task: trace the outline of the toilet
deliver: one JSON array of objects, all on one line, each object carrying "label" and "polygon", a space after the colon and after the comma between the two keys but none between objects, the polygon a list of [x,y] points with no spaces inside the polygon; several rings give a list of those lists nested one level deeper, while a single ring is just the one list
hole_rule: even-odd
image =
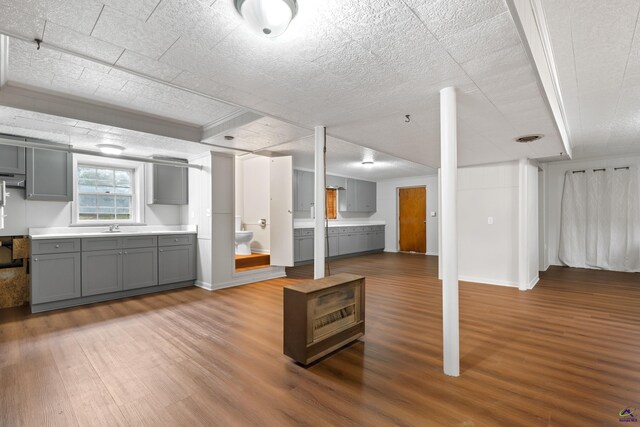
[{"label": "toilet", "polygon": [[251,255],[251,248],[250,244],[253,237],[253,231],[241,231],[242,226],[241,217],[236,215],[235,220],[235,255]]}]

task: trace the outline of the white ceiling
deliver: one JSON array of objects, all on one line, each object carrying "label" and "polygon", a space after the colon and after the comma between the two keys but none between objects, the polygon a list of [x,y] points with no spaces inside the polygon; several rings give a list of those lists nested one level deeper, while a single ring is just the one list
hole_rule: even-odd
[{"label": "white ceiling", "polygon": [[[258,38],[250,31],[234,9],[232,0],[150,0],[135,2],[120,0],[4,0],[0,6],[0,31],[31,39],[43,38],[45,42],[243,106],[306,128],[323,123],[331,135],[392,155],[434,167],[439,165],[439,126],[438,89],[451,84],[459,89],[459,161],[463,165],[509,160],[521,157],[540,158],[555,155],[564,148],[545,103],[529,60],[503,0],[369,0],[299,0],[299,12],[286,33],[275,39]],[[228,106],[207,99],[197,100],[151,85],[141,88],[142,82],[113,69],[77,63],[61,57],[36,60],[38,67],[23,65],[18,76],[10,68],[9,81],[75,94],[198,125],[225,113]],[[545,139],[530,145],[515,144],[512,138],[525,133],[545,133]],[[23,52],[17,64],[39,55],[52,55],[31,45],[32,53]],[[62,81],[70,75],[81,83]],[[411,123],[404,123],[404,114],[411,114]]]},{"label": "white ceiling", "polygon": [[574,158],[633,153],[640,152],[638,133],[640,126],[640,113],[638,101],[640,97],[640,30],[638,23],[640,4],[637,0],[610,0],[606,1],[590,0],[543,0],[546,19],[566,111]]},{"label": "white ceiling", "polygon": [[[430,175],[437,174],[437,170],[426,166],[392,156],[367,148],[346,142],[332,137],[328,137],[326,154],[327,172],[331,174],[368,180],[377,181],[402,177]],[[314,139],[312,135],[296,141],[283,144],[266,151],[256,153],[269,156],[278,155],[293,155],[294,168],[314,170]],[[362,161],[374,161],[373,166],[363,166]]]}]

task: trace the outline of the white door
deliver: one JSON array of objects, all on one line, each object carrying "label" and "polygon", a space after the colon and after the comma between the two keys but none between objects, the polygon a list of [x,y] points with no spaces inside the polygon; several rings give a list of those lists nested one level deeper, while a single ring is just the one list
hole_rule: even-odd
[{"label": "white door", "polygon": [[293,217],[293,165],[291,156],[285,156],[271,158],[270,171],[270,218],[271,222],[270,239],[271,246],[270,253],[271,265],[278,266],[293,266],[294,262]]}]

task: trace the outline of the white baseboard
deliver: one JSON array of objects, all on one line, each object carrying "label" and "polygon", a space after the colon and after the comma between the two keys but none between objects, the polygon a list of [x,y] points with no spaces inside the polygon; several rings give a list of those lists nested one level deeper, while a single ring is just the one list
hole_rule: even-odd
[{"label": "white baseboard", "polygon": [[458,280],[468,282],[479,284],[492,285],[498,286],[513,287],[518,288],[518,284],[513,282],[503,281],[496,281],[496,280],[464,276],[459,276]]},{"label": "white baseboard", "polygon": [[436,256],[440,255],[436,252],[427,251],[426,254],[426,255],[431,256]]},{"label": "white baseboard", "polygon": [[284,267],[270,267],[261,269],[251,270],[244,272],[236,273],[233,279],[228,281],[212,284],[208,283],[196,282],[196,286],[209,291],[213,291],[226,288],[244,285],[269,280],[279,278],[286,277],[286,272]]},{"label": "white baseboard", "polygon": [[539,281],[539,276],[536,276],[528,285],[527,289],[530,290],[534,288],[535,286]]}]

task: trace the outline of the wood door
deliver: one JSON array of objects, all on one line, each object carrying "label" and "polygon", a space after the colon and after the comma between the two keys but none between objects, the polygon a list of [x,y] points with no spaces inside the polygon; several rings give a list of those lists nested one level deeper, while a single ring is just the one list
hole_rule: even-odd
[{"label": "wood door", "polygon": [[[294,264],[293,208],[293,165],[291,156],[284,156],[271,158],[270,169],[270,186],[271,190],[270,195],[269,217],[270,225],[270,259],[271,265],[280,266],[293,266]],[[300,201],[300,193],[297,200]]]},{"label": "wood door", "polygon": [[399,250],[403,252],[407,252],[426,253],[426,187],[416,187],[412,188],[399,188],[399,235],[400,239],[399,246]]}]

